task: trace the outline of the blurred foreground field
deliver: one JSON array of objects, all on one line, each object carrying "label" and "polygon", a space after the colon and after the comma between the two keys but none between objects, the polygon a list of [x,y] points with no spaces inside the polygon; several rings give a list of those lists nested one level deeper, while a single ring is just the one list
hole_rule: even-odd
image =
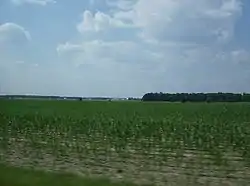
[{"label": "blurred foreground field", "polygon": [[98,178],[103,177],[116,181],[128,181],[136,184],[171,185],[250,185],[250,104],[244,103],[159,103],[132,101],[115,102],[103,101],[53,101],[31,100],[1,100],[0,102],[0,160],[2,164],[60,172],[68,172],[79,175]]}]

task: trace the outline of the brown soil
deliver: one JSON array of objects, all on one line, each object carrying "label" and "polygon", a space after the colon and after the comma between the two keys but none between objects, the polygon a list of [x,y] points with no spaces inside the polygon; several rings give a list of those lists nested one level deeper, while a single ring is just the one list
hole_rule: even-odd
[{"label": "brown soil", "polygon": [[[108,153],[100,149],[93,152],[85,153],[87,152],[80,153],[73,149],[69,148],[64,148],[68,151],[63,154],[41,147],[40,149],[29,146],[28,141],[24,139],[20,140],[11,139],[9,143],[8,149],[0,149],[0,158],[1,162],[17,166],[30,167],[50,171],[58,171],[73,172],[79,175],[94,177],[107,177],[115,181],[123,180],[133,182],[140,185],[147,184],[152,184],[161,186],[170,185],[186,186],[190,185],[223,186],[239,186],[250,185],[250,170],[238,154],[230,152],[225,153],[224,158],[227,159],[227,164],[218,166],[212,161],[212,157],[205,152],[193,150],[185,150],[182,159],[176,159],[174,155],[176,153],[169,153],[169,157],[164,160],[157,154],[143,154],[131,148],[129,152],[126,156],[122,156],[113,150]],[[46,146],[46,143],[40,143]]]}]

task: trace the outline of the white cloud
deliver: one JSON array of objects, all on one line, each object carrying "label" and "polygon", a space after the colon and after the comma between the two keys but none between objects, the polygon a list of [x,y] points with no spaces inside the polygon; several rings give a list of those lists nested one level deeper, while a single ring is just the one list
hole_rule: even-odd
[{"label": "white cloud", "polygon": [[[76,66],[77,65],[85,64],[104,65],[108,65],[104,63],[126,63],[134,66],[142,64],[146,66],[148,62],[154,61],[157,57],[160,58],[160,55],[157,54],[157,52],[150,51],[146,48],[142,47],[142,46],[130,41],[115,41],[111,42],[99,40],[92,40],[94,41],[82,42],[84,43],[75,44],[71,43],[59,44],[57,48],[57,51],[60,56],[64,57],[70,54],[71,56],[70,61],[74,62]],[[156,60],[155,64],[158,62]]]},{"label": "white cloud", "polygon": [[83,13],[82,17],[82,21],[77,25],[77,30],[81,33],[83,33],[87,31],[93,31],[98,32],[107,29],[111,27],[127,27],[128,25],[121,21],[117,19],[112,18],[111,16],[102,12],[99,12],[99,11],[94,14],[91,12],[87,10]]},{"label": "white cloud", "polygon": [[108,6],[113,8],[110,14],[104,13],[99,11],[93,14],[91,11],[84,11],[82,21],[77,26],[78,31],[82,33],[86,31],[96,31],[96,32],[111,28],[131,27],[140,29],[138,36],[146,40],[152,40],[180,42],[190,42],[195,41],[201,44],[208,42],[212,42],[216,41],[223,44],[233,38],[234,32],[234,27],[235,23],[242,13],[242,5],[241,0],[202,0],[198,1],[194,0],[185,1],[177,0],[176,1],[170,0],[159,0],[155,1],[147,0],[128,0],[124,1],[118,0],[106,0]]},{"label": "white cloud", "polygon": [[155,1],[147,0],[138,0],[128,11],[118,10],[113,17],[122,20],[129,20],[133,22],[133,24],[141,28],[143,33],[141,35],[147,38],[162,40],[171,40],[176,41],[180,40],[185,41],[195,40],[198,42],[203,43],[210,39],[230,40],[234,33],[234,26],[235,22],[242,12],[242,4],[240,0],[191,0],[187,1],[175,0],[159,0]]},{"label": "white cloud", "polygon": [[1,25],[0,26],[0,42],[3,41],[16,38],[19,37],[19,38],[21,37],[26,39],[27,40],[31,40],[31,36],[29,32],[23,27],[17,24],[9,22],[10,23],[5,23]]},{"label": "white cloud", "polygon": [[29,4],[33,4],[38,5],[45,6],[52,3],[56,3],[56,1],[54,0],[11,0],[12,3],[16,5]]},{"label": "white cloud", "polygon": [[[26,54],[31,52],[29,51],[27,47],[30,43],[31,38],[30,34],[26,29],[19,25],[14,23],[5,23],[1,25],[0,26],[0,67],[2,75],[0,75],[0,79],[1,79],[0,83],[4,84],[8,83],[4,81],[7,79],[5,78],[5,74],[9,74],[7,69],[12,68],[11,62],[12,63],[19,64],[24,63],[23,60],[19,59],[23,59]],[[12,77],[15,78],[15,76]]]},{"label": "white cloud", "polygon": [[63,53],[72,52],[79,51],[83,51],[84,47],[81,45],[76,44],[72,44],[68,42],[64,43],[66,44],[59,44],[57,47],[57,52],[59,55],[63,55]]}]

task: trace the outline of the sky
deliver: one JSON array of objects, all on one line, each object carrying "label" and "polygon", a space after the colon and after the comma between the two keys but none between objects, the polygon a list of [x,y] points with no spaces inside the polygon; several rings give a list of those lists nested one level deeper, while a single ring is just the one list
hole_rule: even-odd
[{"label": "sky", "polygon": [[150,92],[250,92],[250,0],[244,0],[110,0],[0,0],[0,94],[28,94],[51,95],[86,96],[138,97]]}]

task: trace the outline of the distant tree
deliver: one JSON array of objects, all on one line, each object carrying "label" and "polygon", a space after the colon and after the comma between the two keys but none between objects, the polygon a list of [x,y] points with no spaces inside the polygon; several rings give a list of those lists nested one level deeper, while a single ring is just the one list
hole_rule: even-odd
[{"label": "distant tree", "polygon": [[165,93],[159,92],[161,93],[147,93],[142,97],[142,101],[159,101],[178,102],[183,102],[181,103],[188,102],[235,102],[242,102],[242,101],[246,102],[250,102],[250,94],[244,93],[245,94],[228,93],[224,93],[220,92],[216,93],[177,93],[175,94]]},{"label": "distant tree", "polygon": [[250,94],[248,93],[243,93],[242,96],[242,101],[245,102],[250,102]]}]

